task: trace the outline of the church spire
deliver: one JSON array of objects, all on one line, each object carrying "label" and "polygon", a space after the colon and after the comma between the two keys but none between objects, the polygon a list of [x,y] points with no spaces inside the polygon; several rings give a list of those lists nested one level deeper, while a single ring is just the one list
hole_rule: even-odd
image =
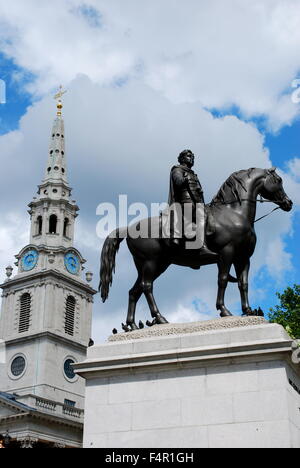
[{"label": "church spire", "polygon": [[54,97],[57,101],[57,110],[52,129],[46,172],[41,184],[39,185],[37,194],[29,205],[31,218],[31,225],[30,244],[38,246],[45,246],[53,248],[69,248],[73,246],[74,234],[74,226],[79,208],[71,197],[72,190],[68,182],[67,177],[65,151],[65,145],[64,122],[62,115],[62,107],[63,109],[62,97],[66,92],[60,87],[58,92]]},{"label": "church spire", "polygon": [[62,110],[63,106],[61,97],[66,93],[60,85],[58,93],[54,97],[57,101],[57,112],[56,117],[53,123],[49,148],[48,161],[45,176],[43,182],[49,182],[62,181],[67,183],[66,163],[65,152],[65,145],[64,122],[62,115]]}]

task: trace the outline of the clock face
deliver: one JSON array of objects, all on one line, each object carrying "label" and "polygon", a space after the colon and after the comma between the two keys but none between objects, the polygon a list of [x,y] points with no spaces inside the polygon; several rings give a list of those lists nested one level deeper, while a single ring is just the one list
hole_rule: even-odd
[{"label": "clock face", "polygon": [[80,266],[80,262],[78,257],[75,253],[71,252],[70,252],[65,255],[65,261],[64,259],[66,269],[72,274],[76,274],[79,272]]},{"label": "clock face", "polygon": [[11,372],[14,377],[17,377],[21,375],[24,371],[26,366],[26,362],[23,356],[18,356],[12,361],[11,368]]},{"label": "clock face", "polygon": [[25,271],[29,271],[33,269],[36,265],[38,260],[38,253],[35,249],[31,249],[27,251],[26,251],[23,256],[21,260],[22,270]]},{"label": "clock face", "polygon": [[74,372],[73,367],[72,369],[72,364],[75,364],[75,361],[71,359],[67,359],[64,364],[64,372],[68,379],[74,379],[76,375]]}]

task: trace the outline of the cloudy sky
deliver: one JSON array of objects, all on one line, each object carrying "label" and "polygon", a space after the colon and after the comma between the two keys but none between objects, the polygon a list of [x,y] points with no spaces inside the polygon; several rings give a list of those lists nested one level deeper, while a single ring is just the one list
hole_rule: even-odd
[{"label": "cloudy sky", "polygon": [[[275,293],[299,281],[300,263],[299,231],[300,183],[300,106],[296,80],[300,78],[300,4],[298,0],[91,0],[85,2],[78,0],[0,0],[0,78],[7,83],[6,104],[0,104],[1,199],[0,204],[0,266],[4,280],[6,266],[14,261],[14,256],[29,240],[29,217],[26,209],[42,179],[46,165],[51,126],[55,113],[54,94],[60,84],[69,90],[64,99],[64,111],[69,181],[81,210],[76,229],[76,245],[87,260],[87,268],[94,272],[94,287],[98,284],[99,257],[103,240],[96,237],[97,207],[100,202],[117,203],[119,194],[128,194],[128,202],[163,202],[167,200],[169,171],[181,149],[191,148],[196,155],[195,169],[204,187],[206,202],[210,200],[222,183],[233,171],[250,167],[277,167],[283,178],[286,191],[296,204],[290,214],[279,211],[257,224],[258,244],[252,261],[250,298],[253,307],[261,306],[266,312],[276,301]],[[197,271],[173,266],[156,283],[155,294],[162,313],[171,321],[201,320],[216,317],[216,266],[210,266]],[[96,343],[105,340],[113,327],[119,328],[126,315],[128,291],[137,278],[135,268],[124,242],[118,255],[116,274],[109,299],[103,306],[98,294],[95,298],[93,336]],[[228,288],[226,303],[233,313],[241,314],[237,287],[231,284]],[[141,298],[136,319],[148,320],[149,314],[145,301]],[[264,214],[270,207],[263,206],[258,212]]]}]

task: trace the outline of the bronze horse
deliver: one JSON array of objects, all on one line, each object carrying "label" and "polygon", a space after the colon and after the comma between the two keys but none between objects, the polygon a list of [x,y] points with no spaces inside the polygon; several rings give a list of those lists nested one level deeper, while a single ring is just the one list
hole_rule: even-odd
[{"label": "bronze horse", "polygon": [[[207,219],[206,230],[206,244],[213,254],[202,256],[201,249],[193,250],[176,249],[170,246],[169,240],[159,236],[155,238],[132,238],[127,228],[118,229],[109,235],[104,242],[101,255],[100,282],[99,288],[103,302],[107,299],[115,266],[115,258],[121,242],[126,236],[128,247],[133,257],[138,273],[137,281],[129,292],[129,304],[125,330],[134,330],[138,328],[135,322],[135,315],[136,305],[143,292],[147,300],[153,321],[150,325],[167,323],[166,319],[161,315],[155,301],[153,293],[153,282],[172,264],[180,265],[199,269],[202,265],[213,264],[218,264],[218,290],[216,306],[220,313],[221,317],[227,317],[232,315],[225,305],[224,298],[228,281],[233,281],[229,271],[234,264],[240,293],[243,315],[253,315],[248,298],[248,276],[250,264],[250,258],[254,253],[256,242],[256,236],[254,227],[257,199],[259,195],[268,201],[274,202],[278,207],[287,212],[291,210],[293,204],[283,189],[282,180],[274,168],[268,169],[251,168],[233,173],[224,183],[210,204],[206,206]],[[159,223],[159,217],[142,220],[140,224],[145,223],[148,227],[150,222]]]}]

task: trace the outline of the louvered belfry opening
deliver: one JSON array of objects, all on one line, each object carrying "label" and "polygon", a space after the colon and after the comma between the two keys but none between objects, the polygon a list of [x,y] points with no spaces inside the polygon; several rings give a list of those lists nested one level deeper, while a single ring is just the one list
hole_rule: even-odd
[{"label": "louvered belfry opening", "polygon": [[43,219],[42,216],[38,216],[37,221],[37,234],[40,235],[42,234]]},{"label": "louvered belfry opening", "polygon": [[52,234],[56,234],[57,232],[57,216],[53,214],[52,214],[49,219],[49,233]]},{"label": "louvered belfry opening", "polygon": [[25,293],[21,296],[20,301],[20,306],[19,327],[19,333],[27,332],[29,330],[30,324],[31,304],[31,296],[29,293]]},{"label": "louvered belfry opening", "polygon": [[66,301],[65,322],[65,333],[72,336],[74,335],[75,312],[75,308],[76,302],[75,298],[72,296],[68,296]]}]

